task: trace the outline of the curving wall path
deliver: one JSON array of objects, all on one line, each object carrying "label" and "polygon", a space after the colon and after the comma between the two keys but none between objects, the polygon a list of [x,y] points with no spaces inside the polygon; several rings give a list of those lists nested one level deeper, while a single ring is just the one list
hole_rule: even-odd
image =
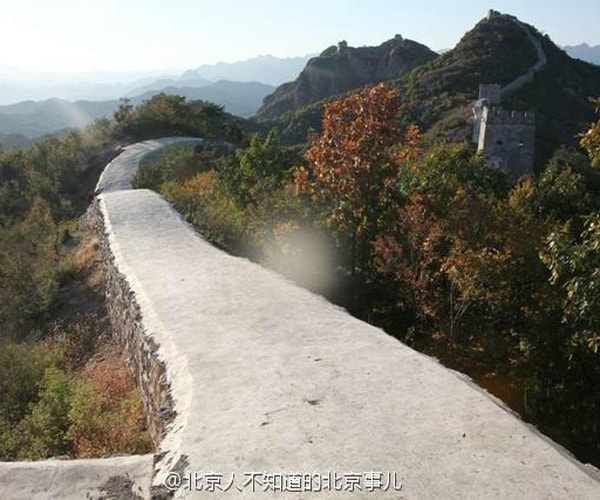
[{"label": "curving wall path", "polygon": [[[133,145],[108,166],[99,183],[94,220],[103,231],[109,290],[107,295],[113,325],[142,387],[155,438],[160,441],[152,466],[146,457],[126,459],[145,461],[136,484],[153,483],[141,496],[168,494],[165,482],[173,487],[176,497],[355,498],[600,498],[599,471],[576,461],[565,450],[537,432],[467,378],[410,349],[378,329],[360,321],[316,295],[245,259],[229,256],[206,242],[155,192],[130,189],[130,180],[140,158],[172,141],[168,139]],[[0,498],[10,498],[16,482],[23,497],[32,498],[32,468],[54,466],[51,462],[0,465]],[[134,476],[123,467],[112,477],[113,484]],[[53,491],[73,491],[57,479]],[[97,480],[87,475],[80,477],[82,487]]]},{"label": "curving wall path", "polygon": [[517,90],[533,80],[535,74],[541,70],[547,63],[547,57],[543,49],[541,41],[535,36],[534,36],[529,28],[515,17],[511,16],[513,20],[522,31],[526,34],[536,53],[537,59],[536,63],[529,68],[527,72],[505,85],[500,91],[502,96]]}]

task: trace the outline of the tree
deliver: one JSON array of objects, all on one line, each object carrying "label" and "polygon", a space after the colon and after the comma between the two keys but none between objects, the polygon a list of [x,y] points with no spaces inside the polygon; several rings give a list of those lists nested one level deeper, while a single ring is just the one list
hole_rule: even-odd
[{"label": "tree", "polygon": [[51,215],[49,205],[42,199],[36,197],[24,221],[8,229],[0,229],[0,322],[3,326],[0,336],[17,338],[22,335],[44,317],[56,296],[58,285],[57,265],[58,259],[57,248],[57,226]]},{"label": "tree", "polygon": [[584,345],[596,354],[600,345],[600,213],[596,213],[586,218],[583,231],[577,239],[571,239],[569,224],[550,234],[547,240],[547,247],[542,257],[552,274],[550,279],[552,283],[561,287],[565,292],[563,301],[564,322],[568,324],[572,333],[572,345]]},{"label": "tree", "polygon": [[[585,177],[581,174],[577,176],[577,189],[569,189],[567,200],[578,208],[573,215],[547,237],[547,245],[541,256],[551,273],[551,282],[563,289],[563,321],[571,333],[571,345],[586,347],[595,353],[599,351],[600,343],[600,212],[596,201],[597,195],[598,179],[588,171]],[[600,120],[596,120],[582,137],[581,144],[586,150],[593,166],[600,167]],[[589,191],[595,192],[596,196],[590,196]],[[600,100],[593,101],[600,106]]]},{"label": "tree", "polygon": [[259,135],[253,135],[248,146],[238,151],[238,162],[226,166],[230,168],[221,169],[229,190],[236,200],[243,207],[251,204],[254,205],[270,191],[281,189],[282,184],[296,158],[293,154],[281,147],[280,142],[280,133],[274,128],[264,138]]},{"label": "tree", "polygon": [[479,301],[478,294],[464,288],[465,284],[470,284],[468,263],[473,263],[478,255],[485,254],[487,232],[491,225],[490,221],[495,199],[506,192],[506,176],[500,171],[486,167],[481,159],[465,146],[438,144],[428,148],[419,160],[401,170],[396,183],[402,202],[392,210],[385,228],[375,240],[375,262],[377,269],[394,282],[403,304],[414,314],[416,331],[432,333],[439,338],[442,333],[450,346],[468,336],[461,334],[460,325],[465,323],[470,311]]},{"label": "tree", "polygon": [[219,106],[213,103],[202,101],[195,101],[187,102],[184,96],[160,93],[145,101],[134,109],[127,99],[121,105],[115,113],[114,117],[117,125],[117,132],[119,136],[140,140],[166,136],[185,136],[185,135],[224,140],[237,143],[241,140],[242,136],[238,123]]},{"label": "tree", "polygon": [[426,198],[421,195],[417,195],[397,211],[393,223],[389,225],[385,233],[377,237],[373,244],[374,252],[374,264],[377,270],[398,285],[396,292],[405,314],[410,311],[413,315],[415,323],[414,328],[421,331],[425,323],[440,316],[440,304],[444,303],[443,295],[444,283],[440,260],[445,255],[447,246],[441,223],[432,213]]},{"label": "tree", "polygon": [[589,158],[579,151],[573,149],[561,148],[555,152],[537,181],[534,195],[532,199],[534,210],[547,221],[565,222],[596,210],[600,209],[600,170],[591,166]]},{"label": "tree", "polygon": [[[581,144],[587,151],[593,166],[600,167],[600,120],[595,121],[581,139]],[[600,113],[600,98],[591,100],[596,104],[596,111]]]},{"label": "tree", "polygon": [[299,191],[308,193],[324,207],[325,221],[336,233],[341,240],[349,240],[351,256],[350,265],[352,275],[362,281],[371,263],[371,244],[381,227],[386,213],[395,202],[396,194],[395,187],[401,161],[413,159],[420,151],[420,134],[417,128],[411,127],[406,133],[401,129],[399,120],[402,109],[398,91],[382,84],[328,104],[324,111],[322,134],[312,138],[306,157],[309,163],[309,168],[299,168],[295,174],[295,182]]},{"label": "tree", "polygon": [[123,98],[125,99],[121,99],[120,104],[113,116],[115,122],[118,130],[122,133],[128,133],[132,124],[134,106],[133,106],[128,98]]}]

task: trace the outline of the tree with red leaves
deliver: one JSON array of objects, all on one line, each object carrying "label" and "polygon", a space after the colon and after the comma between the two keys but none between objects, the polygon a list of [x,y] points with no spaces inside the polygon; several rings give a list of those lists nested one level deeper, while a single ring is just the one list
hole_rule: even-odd
[{"label": "tree with red leaves", "polygon": [[296,170],[295,181],[299,191],[311,193],[314,201],[325,206],[325,221],[341,239],[348,239],[351,252],[351,269],[353,276],[362,276],[370,265],[371,244],[384,222],[386,215],[395,202],[396,192],[395,188],[401,162],[412,158],[420,152],[420,133],[416,127],[411,127],[405,134],[400,125],[400,115],[402,108],[398,90],[380,84],[374,87],[330,103],[324,108],[323,133],[312,138],[306,156],[310,167]]}]

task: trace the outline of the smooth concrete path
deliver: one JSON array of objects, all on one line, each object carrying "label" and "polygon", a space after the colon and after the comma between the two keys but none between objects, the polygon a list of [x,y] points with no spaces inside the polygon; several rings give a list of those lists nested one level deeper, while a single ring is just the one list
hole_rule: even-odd
[{"label": "smooth concrete path", "polygon": [[157,152],[162,148],[166,146],[181,145],[188,145],[202,143],[204,139],[189,137],[169,137],[145,141],[133,144],[124,148],[123,152],[107,165],[101,175],[95,190],[96,194],[117,190],[130,189],[132,181],[138,169],[139,161],[143,158]]},{"label": "smooth concrete path", "polygon": [[[582,465],[561,448],[522,421],[471,381],[407,347],[378,329],[360,321],[316,295],[245,259],[229,256],[206,242],[155,192],[122,190],[103,190],[99,197],[115,262],[128,281],[140,307],[144,328],[159,346],[158,354],[165,361],[177,414],[161,446],[154,484],[166,482],[176,488],[178,479],[168,472],[177,464],[184,473],[176,496],[255,497],[278,498],[277,484],[292,491],[285,498],[339,497],[392,498],[585,498],[600,499],[600,485],[596,469]],[[399,491],[386,483],[394,479],[403,484]],[[118,172],[120,157],[111,163]],[[315,489],[320,481],[321,493],[308,492]]]}]

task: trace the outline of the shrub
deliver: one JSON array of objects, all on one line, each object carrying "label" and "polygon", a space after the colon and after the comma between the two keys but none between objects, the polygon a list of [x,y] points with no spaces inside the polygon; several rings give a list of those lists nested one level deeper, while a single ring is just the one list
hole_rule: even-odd
[{"label": "shrub", "polygon": [[0,344],[0,421],[4,421],[9,426],[16,425],[25,415],[30,405],[37,400],[39,392],[43,384],[46,371],[50,368],[57,366],[61,359],[61,355],[58,349],[52,349],[43,344],[25,343],[18,344],[13,342],[6,341]]},{"label": "shrub", "polygon": [[66,434],[70,425],[68,412],[71,405],[73,380],[71,376],[56,367],[51,367],[46,369],[39,401],[32,407],[31,411],[19,424],[15,434],[15,439],[19,446],[17,453],[18,459],[41,459],[56,455],[64,455],[70,452],[70,444]]},{"label": "shrub", "polygon": [[144,453],[150,448],[148,432],[140,432],[144,427],[144,415],[141,400],[135,386],[124,365],[119,365],[106,361],[102,361],[87,368],[82,376],[74,386],[72,402],[69,411],[69,417],[71,424],[68,435],[72,441],[75,454],[82,458],[120,453]]}]

